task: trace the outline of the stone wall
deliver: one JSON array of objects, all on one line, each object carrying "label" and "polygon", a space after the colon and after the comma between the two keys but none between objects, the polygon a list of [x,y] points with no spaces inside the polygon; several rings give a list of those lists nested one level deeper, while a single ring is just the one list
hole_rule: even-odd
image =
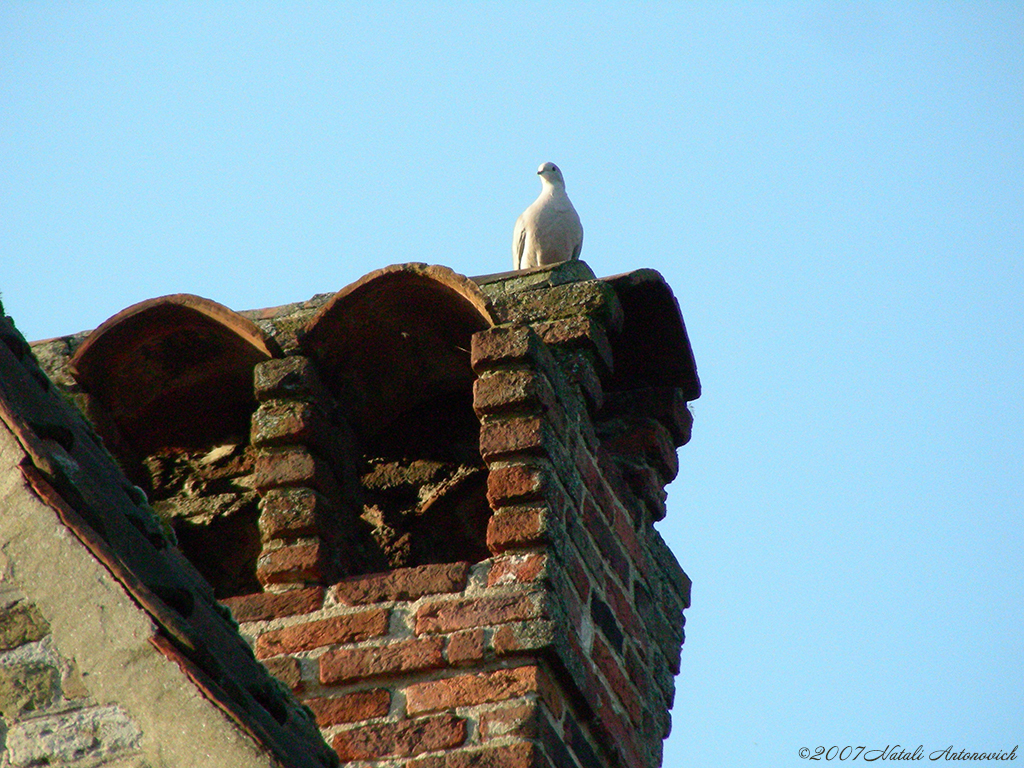
[{"label": "stone wall", "polygon": [[62,656],[53,639],[49,625],[34,605],[9,584],[0,584],[0,714],[1,765],[5,768],[27,768],[41,765],[82,767],[141,768],[144,763],[139,753],[140,729],[122,708],[115,705],[99,706],[91,697],[76,666]]}]

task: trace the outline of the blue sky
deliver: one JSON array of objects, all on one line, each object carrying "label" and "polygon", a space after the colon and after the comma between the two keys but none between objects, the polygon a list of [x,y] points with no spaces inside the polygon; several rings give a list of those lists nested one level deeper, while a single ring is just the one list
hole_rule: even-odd
[{"label": "blue sky", "polygon": [[508,269],[513,221],[540,191],[534,169],[546,159],[559,163],[587,233],[582,256],[600,276],[648,266],[662,271],[682,305],[704,388],[661,530],[695,584],[665,766],[797,766],[800,747],[849,745],[1005,750],[1024,740],[1024,230],[1024,5],[1017,3],[361,3],[6,3],[0,9],[0,283],[5,309],[31,339],[88,330],[131,303],[167,293],[192,292],[240,309],[278,305],[336,289],[389,262],[426,261],[474,276]]}]

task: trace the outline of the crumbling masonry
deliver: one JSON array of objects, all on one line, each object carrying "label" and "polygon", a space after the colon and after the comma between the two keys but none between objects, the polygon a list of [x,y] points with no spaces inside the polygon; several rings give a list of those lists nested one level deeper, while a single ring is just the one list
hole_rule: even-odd
[{"label": "crumbling masonry", "polygon": [[[132,766],[342,764],[360,768],[655,768],[667,733],[691,584],[653,526],[666,513],[664,488],[677,474],[676,448],[690,439],[689,403],[701,392],[682,317],[665,281],[650,269],[598,280],[583,262],[470,279],[444,268],[411,263],[379,269],[335,294],[272,310],[238,313],[197,296],[173,295],[129,307],[92,332],[36,344],[32,350],[57,387],[48,385],[14,328],[6,325],[0,355],[0,436],[9,435],[0,470],[0,707],[7,730],[3,765]],[[76,562],[125,598],[98,617],[62,593],[61,578],[25,538],[44,535],[47,526],[74,534],[49,556]],[[124,659],[81,636],[91,621],[108,633],[133,632],[149,640],[133,650],[164,690],[127,677]],[[180,714],[145,702],[156,695],[183,702]],[[198,740],[191,735],[199,722],[223,729]],[[190,727],[163,721],[193,717]]]}]

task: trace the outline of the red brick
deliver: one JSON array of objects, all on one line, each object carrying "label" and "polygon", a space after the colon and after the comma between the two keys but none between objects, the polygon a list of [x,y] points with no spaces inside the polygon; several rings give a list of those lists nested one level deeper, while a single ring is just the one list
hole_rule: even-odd
[{"label": "red brick", "polygon": [[318,428],[318,419],[322,418],[312,404],[303,402],[273,400],[264,403],[253,413],[251,431],[251,443],[258,447],[298,443],[305,444],[312,440]]},{"label": "red brick", "polygon": [[412,756],[424,752],[452,748],[462,744],[466,737],[465,721],[450,715],[442,715],[413,720],[389,721],[357,727],[337,733],[332,744],[342,761],[369,760],[389,756]]},{"label": "red brick", "polygon": [[328,651],[319,660],[320,680],[325,686],[385,675],[440,668],[444,665],[442,650],[444,642],[442,638],[417,638],[384,645]]},{"label": "red brick", "polygon": [[491,468],[488,477],[487,497],[492,509],[543,497],[549,483],[546,470],[538,467],[516,464],[508,466]]},{"label": "red brick", "polygon": [[414,715],[453,709],[462,706],[469,706],[521,697],[538,689],[539,669],[533,665],[491,672],[471,674],[411,685],[405,689],[407,712]]},{"label": "red brick", "polygon": [[488,575],[488,586],[502,586],[517,583],[527,583],[532,582],[546,575],[547,554],[532,552],[523,554],[513,554],[503,557],[495,558]]},{"label": "red brick", "polygon": [[317,698],[307,699],[302,702],[313,711],[318,725],[322,727],[345,723],[351,723],[387,715],[390,709],[391,693],[384,689],[371,689],[373,690],[358,691],[329,698]]},{"label": "red brick", "polygon": [[544,412],[555,407],[556,399],[550,382],[540,372],[531,370],[497,370],[482,376],[473,382],[474,408],[478,414],[489,414],[512,410],[534,409]]},{"label": "red brick", "polygon": [[478,629],[467,630],[450,635],[446,649],[446,657],[449,664],[453,666],[457,666],[482,660],[484,656],[484,630]]},{"label": "red brick", "polygon": [[260,502],[259,530],[264,541],[280,538],[294,538],[314,535],[317,530],[317,519],[325,502],[324,498],[310,488],[275,488],[266,491]]},{"label": "red brick", "polygon": [[538,705],[534,703],[523,705],[505,706],[481,713],[479,717],[479,728],[482,741],[499,738],[514,737],[528,739],[537,738],[537,727]]},{"label": "red brick", "polygon": [[532,327],[548,345],[580,348],[592,352],[604,372],[610,372],[613,364],[611,345],[604,327],[589,316],[576,316],[537,324]]},{"label": "red brick", "polygon": [[602,447],[611,452],[632,460],[644,462],[657,470],[664,485],[670,482],[678,475],[678,459],[672,435],[666,427],[654,419],[646,418],[622,421],[622,431],[603,441]]},{"label": "red brick", "polygon": [[496,553],[512,548],[531,546],[547,541],[548,532],[547,507],[505,507],[492,514],[488,521],[487,534],[487,545],[491,552]]},{"label": "red brick", "polygon": [[312,612],[319,609],[323,602],[324,591],[322,587],[294,589],[279,593],[258,593],[235,597],[226,598],[220,601],[229,607],[235,620],[239,622],[257,621]]},{"label": "red brick", "polygon": [[417,612],[415,630],[417,635],[441,632],[451,632],[463,629],[495,625],[515,621],[522,621],[538,617],[541,613],[539,600],[536,596],[528,593],[492,597],[468,598],[428,603],[420,607]]},{"label": "red brick", "polygon": [[555,430],[544,416],[528,416],[499,419],[489,419],[481,425],[479,444],[482,457],[487,462],[509,455],[523,453],[546,454],[552,450],[551,446],[556,442]]},{"label": "red brick", "polygon": [[534,368],[550,368],[555,366],[551,353],[537,334],[529,326],[517,325],[515,326],[497,326],[474,334],[472,338],[471,351],[471,363],[474,371],[479,373],[501,364],[512,362],[530,362]]},{"label": "red brick", "polygon": [[457,592],[465,588],[469,567],[469,563],[455,563],[433,564],[409,568],[398,568],[387,572],[348,578],[336,584],[331,590],[332,597],[343,604],[360,605],[385,601],[412,600],[424,595]]},{"label": "red brick", "polygon": [[491,640],[491,646],[496,656],[504,656],[516,654],[533,653],[548,648],[553,644],[554,634],[554,623],[548,620],[536,620],[527,622],[507,624],[494,631]]},{"label": "red brick", "polygon": [[317,541],[292,544],[268,551],[264,551],[259,557],[257,565],[257,576],[262,584],[273,584],[309,581],[318,581],[321,576],[321,543]]},{"label": "red brick", "polygon": [[300,663],[297,659],[287,656],[281,656],[273,658],[267,659],[262,662],[267,669],[274,677],[287,686],[293,691],[298,691],[303,687],[301,677],[301,672]]},{"label": "red brick", "polygon": [[449,752],[443,756],[439,755],[426,756],[406,762],[406,768],[548,768],[549,764],[534,744],[527,742],[520,742],[502,746],[462,749]]},{"label": "red brick", "polygon": [[258,658],[313,649],[322,646],[355,642],[384,635],[387,631],[388,615],[386,610],[378,609],[312,621],[266,632],[259,636],[256,641],[256,654]]},{"label": "red brick", "polygon": [[303,446],[261,450],[257,456],[253,482],[254,486],[261,494],[273,488],[298,486],[313,488],[331,498],[339,498],[338,486],[329,466]]},{"label": "red brick", "polygon": [[634,725],[640,725],[642,718],[642,707],[637,690],[624,674],[621,663],[599,636],[595,634],[592,649],[592,659],[607,681],[609,689],[614,692],[628,714]]},{"label": "red brick", "polygon": [[605,593],[608,605],[612,610],[621,626],[626,632],[634,637],[639,636],[641,629],[641,621],[634,609],[633,604],[617,584],[613,578],[609,576],[605,581]]}]

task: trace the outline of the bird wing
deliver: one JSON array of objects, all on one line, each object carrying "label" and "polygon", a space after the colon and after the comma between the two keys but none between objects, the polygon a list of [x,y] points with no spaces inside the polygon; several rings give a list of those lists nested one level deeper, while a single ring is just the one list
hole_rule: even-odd
[{"label": "bird wing", "polygon": [[526,228],[523,215],[519,215],[515,225],[512,246],[513,264],[513,268],[517,270],[521,269],[522,258],[525,250],[526,232]]}]

